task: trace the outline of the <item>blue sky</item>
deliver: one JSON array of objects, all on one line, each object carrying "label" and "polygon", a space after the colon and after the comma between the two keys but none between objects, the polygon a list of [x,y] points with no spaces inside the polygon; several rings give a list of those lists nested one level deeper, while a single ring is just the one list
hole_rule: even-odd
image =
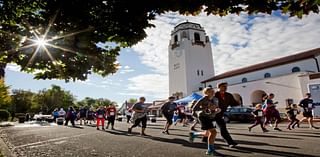
[{"label": "blue sky", "polygon": [[205,30],[207,34],[211,38],[215,70],[216,75],[230,70],[289,55],[314,48],[318,48],[320,44],[320,16],[317,14],[311,14],[300,19],[294,17],[282,16],[278,13],[270,15],[259,14],[255,16],[248,16],[247,14],[233,15],[229,15],[224,17],[212,16],[207,16],[203,13],[198,16],[182,16],[175,13],[171,12],[160,16],[151,22],[157,27],[145,29],[149,36],[133,47],[122,50],[118,59],[121,66],[120,70],[116,74],[103,78],[96,75],[91,75],[87,81],[81,81],[65,83],[64,81],[52,80],[34,80],[32,75],[19,72],[19,67],[10,64],[6,69],[6,84],[11,86],[11,89],[24,89],[33,91],[37,91],[44,88],[49,88],[52,84],[56,84],[73,93],[79,101],[85,97],[102,98],[107,98],[117,102],[121,103],[130,98],[137,98],[144,95],[149,103],[157,99],[165,99],[168,95],[168,46],[171,32],[176,24],[187,21],[199,23]]}]

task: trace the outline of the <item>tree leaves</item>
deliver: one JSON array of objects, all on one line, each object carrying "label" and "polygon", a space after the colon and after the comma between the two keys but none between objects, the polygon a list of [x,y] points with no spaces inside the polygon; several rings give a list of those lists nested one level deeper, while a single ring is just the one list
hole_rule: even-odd
[{"label": "tree leaves", "polygon": [[[16,63],[22,67],[22,71],[34,73],[36,79],[63,79],[67,81],[86,80],[88,75],[93,72],[103,76],[107,76],[116,72],[117,68],[116,58],[122,48],[133,46],[146,37],[145,29],[149,27],[155,27],[150,22],[156,15],[171,11],[177,11],[181,14],[195,16],[203,11],[210,15],[225,16],[229,14],[240,14],[242,11],[251,14],[264,13],[271,14],[272,11],[281,10],[283,14],[287,14],[301,18],[311,12],[318,13],[320,0],[229,0],[145,0],[136,1],[128,0],[22,0],[0,0],[0,33],[0,63],[4,64],[11,63]],[[33,40],[43,37],[44,34],[48,41],[47,49],[36,46]],[[106,49],[102,49],[95,45],[99,42],[110,42],[115,44],[116,46]]]}]

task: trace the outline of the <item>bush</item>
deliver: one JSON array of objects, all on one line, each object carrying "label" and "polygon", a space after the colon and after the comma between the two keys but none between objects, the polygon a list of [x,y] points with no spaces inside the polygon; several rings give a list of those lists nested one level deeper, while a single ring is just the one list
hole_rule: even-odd
[{"label": "bush", "polygon": [[0,121],[8,121],[9,117],[10,117],[10,113],[6,110],[0,109]]}]

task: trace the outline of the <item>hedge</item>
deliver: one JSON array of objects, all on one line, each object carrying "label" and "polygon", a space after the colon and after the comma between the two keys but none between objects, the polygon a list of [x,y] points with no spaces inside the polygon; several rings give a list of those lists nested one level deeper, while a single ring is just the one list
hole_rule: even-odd
[{"label": "hedge", "polygon": [[10,113],[6,110],[2,109],[0,109],[0,121],[8,121],[9,117],[10,117]]}]

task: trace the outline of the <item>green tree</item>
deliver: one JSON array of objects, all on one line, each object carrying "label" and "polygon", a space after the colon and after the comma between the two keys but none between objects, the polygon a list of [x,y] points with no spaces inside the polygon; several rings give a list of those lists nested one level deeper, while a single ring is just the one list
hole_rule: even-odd
[{"label": "green tree", "polygon": [[36,105],[37,104],[39,105],[32,109],[36,110],[41,111],[46,114],[50,114],[55,108],[66,108],[74,105],[75,97],[68,91],[63,90],[60,86],[55,85],[51,85],[53,86],[50,89],[46,90],[46,89],[39,91],[35,98]]},{"label": "green tree", "polygon": [[[311,12],[319,13],[320,0],[261,0],[251,1],[235,0],[231,1],[223,0],[144,0],[137,1],[131,0],[18,0],[0,0],[0,44],[0,68],[4,68],[7,63],[15,63],[21,66],[22,71],[34,73],[36,79],[63,79],[67,81],[72,80],[85,80],[89,74],[93,72],[103,76],[117,72],[117,65],[116,58],[119,54],[120,48],[134,45],[146,37],[145,28],[154,26],[149,22],[158,15],[170,11],[177,11],[181,14],[190,15],[198,15],[202,10],[209,15],[216,15],[223,16],[229,14],[238,14],[241,12],[246,12],[250,14],[263,13],[271,14],[274,11],[279,10],[292,16],[300,17]],[[100,42],[108,42],[105,46],[96,46]],[[4,75],[3,69],[0,74]]]},{"label": "green tree", "polygon": [[33,97],[36,95],[33,92],[20,89],[16,89],[12,90],[12,96],[11,94],[12,103],[10,107],[7,109],[10,111],[11,115],[15,115],[15,113],[24,113],[29,112],[29,111],[31,108],[33,100]]},{"label": "green tree", "polygon": [[130,98],[128,101],[128,103],[136,103],[137,101],[137,99],[135,98]]},{"label": "green tree", "polygon": [[11,102],[11,98],[9,94],[9,86],[6,86],[3,80],[1,78],[0,80],[0,109],[8,109],[9,105],[10,107]]}]

